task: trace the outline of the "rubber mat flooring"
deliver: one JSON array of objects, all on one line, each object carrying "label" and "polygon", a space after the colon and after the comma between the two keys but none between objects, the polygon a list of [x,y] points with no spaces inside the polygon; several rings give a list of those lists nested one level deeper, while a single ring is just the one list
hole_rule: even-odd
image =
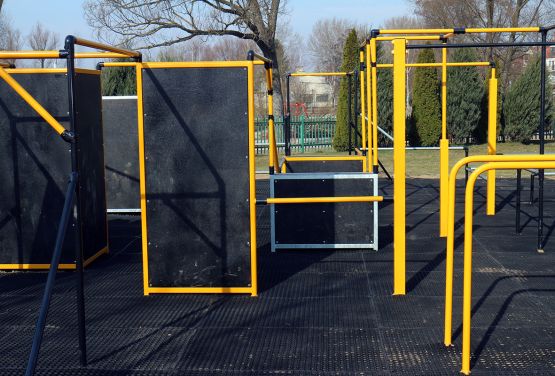
[{"label": "rubber mat flooring", "polygon": [[[86,270],[86,294],[88,367],[83,368],[78,365],[74,279],[72,272],[59,272],[36,375],[457,375],[460,369],[461,338],[462,230],[458,221],[455,278],[454,347],[443,347],[444,241],[438,238],[438,181],[408,179],[407,186],[407,296],[392,296],[392,203],[383,202],[380,211],[380,251],[281,251],[272,255],[269,249],[268,208],[260,208],[258,215],[259,275],[260,295],[256,299],[248,296],[164,295],[142,296],[142,284],[139,219],[131,217],[112,217],[110,221],[111,254],[99,260]],[[528,204],[528,191],[523,194],[521,235],[515,233],[515,209],[514,180],[498,182],[497,216],[485,217],[484,187],[482,183],[476,192],[473,273],[472,375],[555,375],[555,242],[551,234],[555,209],[555,182],[546,182],[546,233],[548,237],[544,254],[536,253],[537,204]],[[41,272],[0,273],[0,375],[21,375],[25,368],[46,274]],[[268,182],[258,181],[258,196],[267,197]],[[382,181],[382,194],[392,195],[392,185]],[[459,192],[458,216],[461,220],[462,196]]]}]

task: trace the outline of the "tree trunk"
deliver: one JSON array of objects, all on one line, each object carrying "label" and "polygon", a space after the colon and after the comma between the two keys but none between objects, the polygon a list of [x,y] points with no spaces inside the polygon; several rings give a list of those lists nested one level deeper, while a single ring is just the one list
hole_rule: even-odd
[{"label": "tree trunk", "polygon": [[274,102],[274,115],[277,117],[282,117],[284,113],[285,105],[284,101],[285,95],[282,85],[282,77],[276,50],[275,48],[268,47],[268,45],[262,42],[256,43],[260,48],[264,56],[272,60],[273,72],[273,80]]}]

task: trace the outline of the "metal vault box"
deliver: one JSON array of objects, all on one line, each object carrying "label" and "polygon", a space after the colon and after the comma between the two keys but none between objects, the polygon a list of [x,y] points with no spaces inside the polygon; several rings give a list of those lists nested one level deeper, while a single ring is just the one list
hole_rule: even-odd
[{"label": "metal vault box", "polygon": [[[350,203],[318,203],[296,204],[271,204],[271,249],[323,249],[328,248],[363,249],[372,249],[377,250],[378,238],[378,203],[354,202]],[[293,173],[270,175],[270,197],[275,198],[308,197],[353,196],[377,196],[378,183],[376,174],[364,173]]]}]

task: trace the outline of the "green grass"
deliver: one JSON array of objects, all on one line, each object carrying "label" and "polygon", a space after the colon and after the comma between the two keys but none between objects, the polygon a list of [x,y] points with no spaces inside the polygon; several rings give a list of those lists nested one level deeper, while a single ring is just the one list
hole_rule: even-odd
[{"label": "green grass", "polygon": [[[439,178],[439,150],[407,150],[406,155],[406,173],[408,177],[429,178]],[[539,153],[539,145],[536,143],[526,145],[519,143],[497,143],[497,152],[504,154],[535,154]],[[393,171],[393,152],[389,150],[383,150],[379,152],[379,159],[391,174]],[[329,149],[318,151],[312,151],[308,153],[295,153],[292,155],[313,156],[320,156],[327,155],[331,156],[344,155],[348,154],[344,152],[335,152]],[[487,154],[487,144],[471,145],[469,148],[469,155],[474,155]],[[258,155],[256,159],[256,169],[266,171],[268,164],[268,155]],[[449,154],[449,158],[450,166],[452,166],[460,159],[464,157],[464,151],[456,151],[452,150]],[[497,176],[502,177],[515,177],[515,171],[511,170],[505,170],[503,171],[498,171]],[[550,142],[545,144],[545,153],[555,153],[555,142]],[[461,172],[459,176],[462,177],[465,172]],[[279,158],[281,159],[283,155],[281,154]]]}]

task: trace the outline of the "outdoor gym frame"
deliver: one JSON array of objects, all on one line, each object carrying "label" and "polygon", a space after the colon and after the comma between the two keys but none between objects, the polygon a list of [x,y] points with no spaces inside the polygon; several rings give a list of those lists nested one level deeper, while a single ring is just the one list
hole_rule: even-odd
[{"label": "outdoor gym frame", "polygon": [[[348,152],[350,156],[353,151],[360,153],[360,150],[357,151],[357,134],[362,140],[362,144],[364,145],[365,130],[363,125],[361,132],[359,132],[356,123],[356,116],[353,116],[351,108],[352,108],[351,98],[354,97],[354,110],[356,114],[358,96],[356,95],[357,91],[358,71],[351,72],[294,72],[286,75],[286,109],[285,120],[283,124],[283,131],[285,143],[285,155],[287,159],[291,154],[291,118],[290,87],[290,77],[347,77],[348,83],[348,101],[347,105],[348,109],[348,120],[347,118],[349,132],[348,135]],[[354,130],[354,141],[352,138]]]},{"label": "outdoor gym frame", "polygon": [[[394,117],[393,122],[394,144],[394,171],[395,175],[394,184],[394,295],[404,295],[406,291],[406,272],[405,268],[406,256],[406,200],[405,175],[406,171],[405,154],[406,142],[405,138],[406,118],[406,51],[410,49],[431,48],[490,47],[517,46],[542,46],[543,63],[541,92],[542,103],[545,103],[545,47],[554,43],[546,43],[547,32],[552,28],[528,27],[518,28],[461,28],[439,29],[410,29],[402,30],[396,29],[372,30],[370,43],[381,35],[392,35],[391,39],[393,46],[393,99]],[[502,43],[480,43],[452,44],[448,43],[407,45],[407,35],[414,37],[424,34],[438,34],[444,37],[467,33],[541,33],[543,42]],[[540,202],[538,228],[538,249],[542,248],[543,228],[543,176],[541,172],[539,178]],[[545,119],[545,109],[543,105],[540,117],[540,155],[544,152],[544,138],[543,134]],[[446,174],[446,167],[442,165],[440,176]],[[488,141],[494,135],[489,134]],[[443,156],[448,153],[439,153]],[[442,64],[447,62],[443,59]]]},{"label": "outdoor gym frame", "polygon": [[[0,77],[65,141],[70,145],[71,172],[65,196],[65,200],[56,236],[55,247],[53,251],[44,293],[32,342],[32,346],[25,375],[33,375],[36,367],[52,293],[58,268],[67,227],[75,211],[77,227],[76,232],[75,257],[77,304],[77,315],[80,361],[83,366],[87,364],[85,317],[83,271],[84,264],[83,249],[82,209],[80,205],[75,205],[79,200],[81,192],[79,181],[81,172],[79,167],[80,151],[76,145],[79,135],[76,131],[76,101],[75,78],[78,70],[75,66],[75,59],[98,58],[129,58],[140,61],[142,55],[138,52],[119,48],[95,42],[69,35],[65,39],[64,49],[59,51],[6,51],[0,52],[0,59],[65,59],[68,67],[62,70],[67,76],[69,112],[69,120],[70,128],[66,129],[37,101],[14,79],[4,67],[0,67]],[[75,45],[101,50],[105,52],[79,53],[75,52]],[[39,73],[46,70],[37,69],[32,71]]]}]

